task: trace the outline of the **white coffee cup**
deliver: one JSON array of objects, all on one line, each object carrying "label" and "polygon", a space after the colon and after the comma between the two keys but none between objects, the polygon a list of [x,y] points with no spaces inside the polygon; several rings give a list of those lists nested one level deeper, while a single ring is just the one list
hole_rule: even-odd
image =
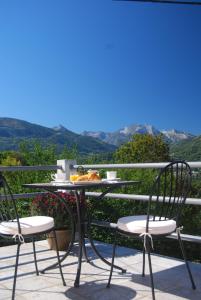
[{"label": "white coffee cup", "polygon": [[112,180],[117,178],[117,171],[108,171],[106,172],[107,178],[108,180]]}]

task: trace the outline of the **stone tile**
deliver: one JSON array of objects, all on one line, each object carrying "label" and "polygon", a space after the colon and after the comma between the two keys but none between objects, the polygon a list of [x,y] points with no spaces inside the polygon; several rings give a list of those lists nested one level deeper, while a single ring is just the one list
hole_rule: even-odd
[{"label": "stone tile", "polygon": [[[32,277],[21,278],[17,278],[16,288],[16,292],[19,294],[23,293],[30,292],[42,289],[53,285],[51,281],[46,278],[44,279],[43,277],[39,276],[30,276]],[[5,282],[4,285],[5,286],[10,289],[12,289],[12,281],[8,281],[10,282]]]},{"label": "stone tile", "polygon": [[17,296],[16,295],[16,300],[33,300],[37,299],[44,300],[53,300],[57,299],[62,300],[70,300],[74,299],[79,300],[86,300],[86,298],[81,297],[72,293],[68,292],[68,297],[65,292],[59,292],[55,291],[52,289],[47,289],[45,290],[38,291],[34,293],[28,293],[23,295]]},{"label": "stone tile", "polygon": [[[65,299],[65,300],[72,299],[82,300],[86,299],[82,297],[73,293],[73,291],[69,291],[70,288],[72,288],[72,283],[69,287],[69,285],[67,282],[67,286],[59,285],[56,284],[56,285],[48,287],[48,288],[38,290],[19,295],[16,296],[16,300],[30,300],[34,299],[47,300],[53,300],[58,299],[60,300]],[[76,295],[76,299],[75,297]]]},{"label": "stone tile", "polygon": [[0,299],[2,300],[6,299],[11,298],[12,291],[6,287],[2,284],[0,284]]}]

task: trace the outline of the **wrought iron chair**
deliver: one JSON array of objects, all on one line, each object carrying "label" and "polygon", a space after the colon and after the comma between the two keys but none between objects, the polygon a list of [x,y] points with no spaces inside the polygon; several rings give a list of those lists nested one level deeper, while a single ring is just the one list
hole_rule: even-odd
[{"label": "wrought iron chair", "polygon": [[58,264],[62,280],[64,287],[66,284],[63,275],[59,255],[57,241],[55,233],[54,223],[54,219],[50,217],[46,216],[33,216],[21,218],[18,215],[16,202],[13,196],[10,188],[4,176],[0,172],[0,236],[4,238],[13,238],[17,244],[16,261],[14,275],[12,295],[12,300],[15,298],[16,281],[20,251],[20,247],[26,238],[31,238],[33,243],[33,250],[36,274],[39,275],[36,256],[35,243],[35,238],[40,235],[45,234],[52,231],[55,238],[56,244],[56,251],[58,262]]},{"label": "wrought iron chair", "polygon": [[[183,161],[176,161],[169,164],[161,170],[152,187],[149,199],[147,211],[147,215],[128,216],[118,219],[116,233],[130,237],[143,239],[143,259],[142,276],[145,276],[145,253],[149,254],[148,257],[152,294],[152,299],[155,299],[154,285],[151,260],[151,251],[153,248],[153,241],[155,238],[164,237],[176,231],[179,243],[193,289],[196,288],[184,249],[180,233],[181,227],[180,218],[183,207],[191,185],[191,170],[189,165]],[[116,243],[114,241],[112,259],[112,264],[108,281],[107,287],[110,287],[110,285],[113,269]]]}]

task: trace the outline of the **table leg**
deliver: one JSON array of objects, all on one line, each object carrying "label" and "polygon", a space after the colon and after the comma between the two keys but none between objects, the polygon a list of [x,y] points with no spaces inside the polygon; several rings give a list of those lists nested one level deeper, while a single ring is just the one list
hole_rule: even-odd
[{"label": "table leg", "polygon": [[[92,248],[95,253],[103,262],[111,267],[111,263],[103,257],[97,249],[95,245],[91,235],[90,230],[88,230],[88,237]],[[115,268],[119,270],[123,273],[126,273],[126,269],[124,269],[116,265],[113,265],[113,268]]]},{"label": "table leg", "polygon": [[74,194],[76,199],[77,217],[77,224],[79,236],[79,245],[78,262],[76,278],[74,283],[74,287],[79,287],[80,280],[81,268],[82,262],[82,258],[83,252],[82,251],[85,240],[84,242],[84,235],[81,220],[80,202],[80,196],[77,191],[74,191]]},{"label": "table leg", "polygon": [[[97,249],[93,241],[93,237],[92,239],[90,228],[89,229],[90,223],[90,217],[88,220],[87,231],[87,235],[88,237],[92,248],[95,253],[103,262],[111,267],[111,263],[102,256]],[[110,187],[102,193],[101,194],[97,199],[97,201],[101,201],[105,195],[109,192],[113,190],[113,187]],[[126,273],[126,269],[124,269],[116,265],[113,265],[113,268],[115,268],[119,270],[121,270],[122,273]],[[107,225],[106,228],[108,228]]]},{"label": "table leg", "polygon": [[82,247],[83,255],[83,256],[86,262],[89,263],[90,261],[88,257],[85,243],[85,237],[84,239]]}]

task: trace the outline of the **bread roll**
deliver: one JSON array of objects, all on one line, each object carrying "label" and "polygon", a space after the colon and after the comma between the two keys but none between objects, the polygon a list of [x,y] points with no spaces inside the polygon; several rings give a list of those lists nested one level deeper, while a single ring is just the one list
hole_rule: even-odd
[{"label": "bread roll", "polygon": [[91,173],[89,174],[88,175],[88,180],[92,181],[95,180],[100,180],[100,178],[98,174],[96,173]]},{"label": "bread roll", "polygon": [[77,179],[77,181],[88,181],[88,174],[84,174],[86,175],[79,175]]},{"label": "bread roll", "polygon": [[90,173],[88,174],[76,176],[78,177],[74,180],[77,181],[94,181],[99,180],[101,179],[99,175],[96,173]]}]

